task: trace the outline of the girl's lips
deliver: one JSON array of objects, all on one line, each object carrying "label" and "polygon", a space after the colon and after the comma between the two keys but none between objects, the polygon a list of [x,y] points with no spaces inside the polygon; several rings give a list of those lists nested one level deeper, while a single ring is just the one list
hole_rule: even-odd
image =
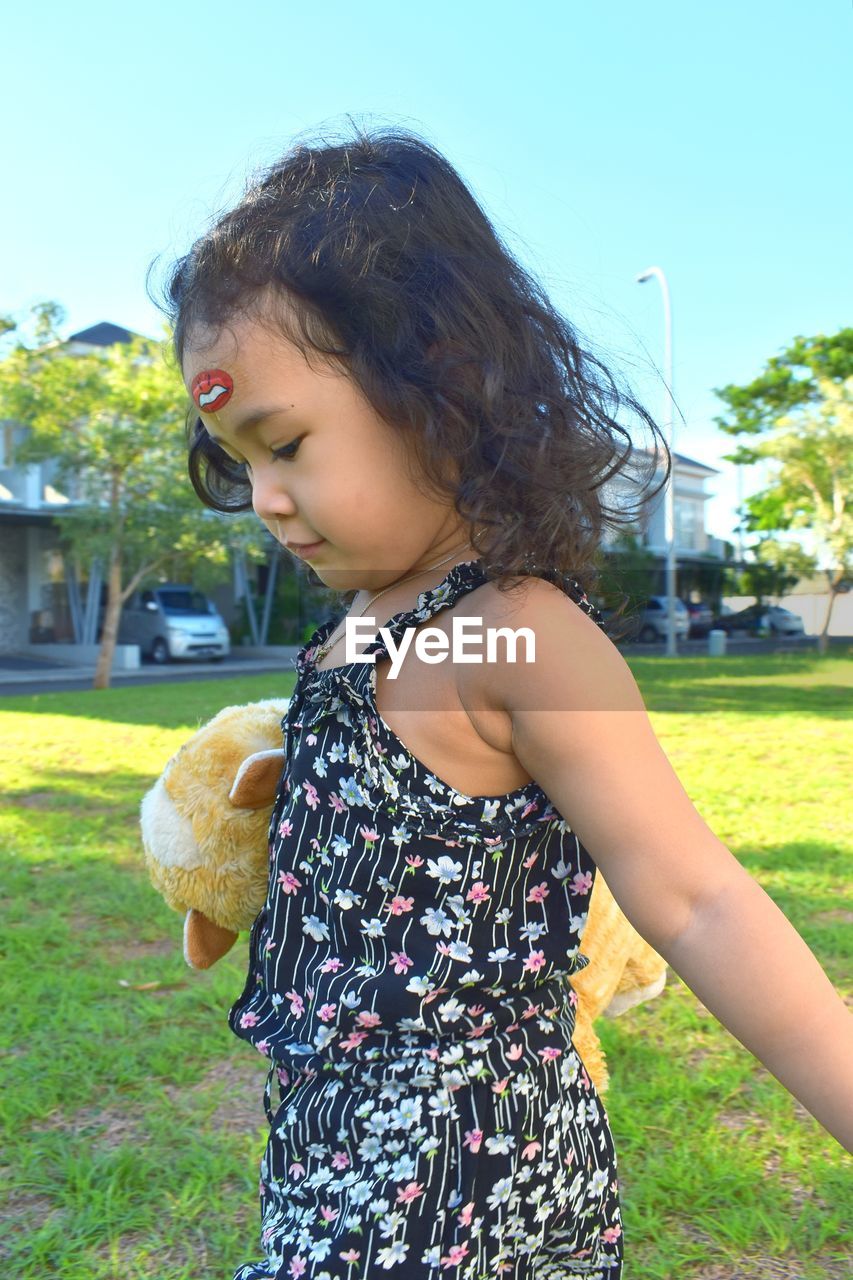
[{"label": "girl's lips", "polygon": [[305,544],[287,544],[289,549],[299,556],[304,558],[313,553],[321,546],[325,540],[321,539],[313,543]]}]

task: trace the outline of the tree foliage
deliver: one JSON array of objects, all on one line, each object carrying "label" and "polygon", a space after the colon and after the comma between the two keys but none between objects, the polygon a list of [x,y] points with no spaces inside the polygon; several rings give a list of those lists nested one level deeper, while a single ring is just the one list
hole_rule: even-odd
[{"label": "tree foliage", "polygon": [[[853,564],[853,517],[848,506],[853,484],[853,329],[847,328],[831,336],[797,337],[783,353],[770,359],[759,377],[745,386],[728,385],[715,391],[728,410],[715,420],[722,430],[733,436],[762,436],[755,444],[741,444],[726,460],[748,465],[765,459],[773,464],[769,485],[745,500],[745,526],[748,531],[770,533],[801,528],[811,530],[826,566],[830,598],[819,647],[823,652],[835,597],[848,588]],[[806,561],[798,557],[796,566],[788,555],[788,570],[805,569]],[[771,554],[778,559],[781,543]]]},{"label": "tree foliage", "polygon": [[0,364],[0,417],[25,425],[27,434],[16,450],[16,462],[53,462],[55,474],[52,481],[69,501],[54,510],[62,538],[81,565],[96,560],[107,566],[108,599],[94,687],[108,686],[121,607],[134,588],[155,574],[191,575],[199,563],[227,564],[230,542],[237,535],[250,544],[258,540],[257,521],[221,516],[201,506],[186,473],[185,423],[189,400],[167,343],[140,337],[88,354],[75,354],[57,333],[64,315],[56,303],[44,303],[33,310],[30,326],[34,336],[29,344],[19,337]]}]

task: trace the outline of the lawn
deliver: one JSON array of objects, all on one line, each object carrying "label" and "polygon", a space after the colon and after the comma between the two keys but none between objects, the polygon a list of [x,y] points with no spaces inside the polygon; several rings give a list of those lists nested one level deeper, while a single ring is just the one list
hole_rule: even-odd
[{"label": "lawn", "polygon": [[[13,698],[0,702],[3,777],[0,828],[4,970],[2,1042],[4,1179],[2,1273],[23,1280],[228,1280],[239,1263],[258,1256],[258,1168],[267,1126],[261,1103],[266,1061],[230,1033],[226,1013],[244,986],[248,934],[209,972],[191,972],[181,959],[181,922],[149,885],[138,838],[138,802],[176,748],[222,706],[290,693],[293,676],[283,676]],[[617,1148],[626,1250],[625,1280],[849,1280],[853,1216],[850,1156],[710,1014],[671,970],[662,996],[597,1025],[612,1076],[606,1104]],[[851,734],[844,717],[851,667],[843,657],[779,654],[759,657],[629,659],[663,747],[701,815],[793,923],[851,1007],[851,831],[844,818],[849,788]]]}]

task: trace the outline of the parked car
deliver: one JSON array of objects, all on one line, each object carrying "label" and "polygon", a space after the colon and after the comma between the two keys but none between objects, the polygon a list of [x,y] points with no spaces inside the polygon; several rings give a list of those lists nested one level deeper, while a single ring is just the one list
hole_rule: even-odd
[{"label": "parked car", "polygon": [[135,592],[125,604],[119,625],[118,644],[139,644],[142,655],[151,657],[155,663],[166,663],[174,659],[205,658],[220,662],[230,651],[230,637],[225,623],[213,604],[201,591],[183,584],[164,584],[158,587]]},{"label": "parked car", "polygon": [[764,630],[774,635],[805,635],[805,629],[802,619],[796,614],[779,606],[770,606],[756,603],[739,611],[723,613],[714,620],[714,625],[730,633],[741,632],[754,635]]},{"label": "parked car", "polygon": [[[652,643],[658,641],[666,641],[668,622],[668,597],[664,595],[656,595],[648,598],[640,612],[638,620],[638,638],[641,643]],[[675,627],[677,639],[687,639],[690,631],[690,615],[686,605],[680,598],[675,598]]]},{"label": "parked car", "polygon": [[763,622],[772,635],[805,635],[805,628],[802,618],[791,611],[779,606],[771,606],[765,612]]},{"label": "parked car", "polygon": [[714,612],[706,602],[693,602],[689,601],[685,604],[689,614],[689,638],[701,638],[707,635],[713,624]]}]

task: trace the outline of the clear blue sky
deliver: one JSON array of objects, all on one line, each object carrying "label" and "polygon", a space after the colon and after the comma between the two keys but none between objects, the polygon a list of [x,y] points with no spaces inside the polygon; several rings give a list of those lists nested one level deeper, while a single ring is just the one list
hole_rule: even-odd
[{"label": "clear blue sky", "polygon": [[[236,196],[251,169],[272,159],[305,129],[345,127],[348,112],[364,125],[401,124],[425,136],[456,164],[517,256],[543,280],[557,306],[617,365],[657,416],[662,408],[663,318],[659,286],[635,284],[635,274],[653,263],[664,267],[673,296],[676,397],[687,423],[677,424],[675,448],[723,471],[709,482],[708,528],[718,536],[731,537],[737,494],[735,467],[718,459],[735,446],[710,420],[720,410],[711,388],[749,379],[796,334],[829,333],[850,322],[853,279],[850,249],[853,8],[849,0],[726,0],[704,5],[664,0],[562,0],[435,0],[427,5],[341,0],[322,5],[286,0],[150,0],[144,3],[50,2],[6,7],[3,15],[5,128],[1,146],[6,196],[0,207],[0,311],[18,314],[38,300],[57,299],[68,311],[68,333],[104,319],[157,335],[162,319],[145,295],[144,275],[151,258],[184,252],[213,211]],[[759,487],[760,472],[744,471],[744,493]]]}]

